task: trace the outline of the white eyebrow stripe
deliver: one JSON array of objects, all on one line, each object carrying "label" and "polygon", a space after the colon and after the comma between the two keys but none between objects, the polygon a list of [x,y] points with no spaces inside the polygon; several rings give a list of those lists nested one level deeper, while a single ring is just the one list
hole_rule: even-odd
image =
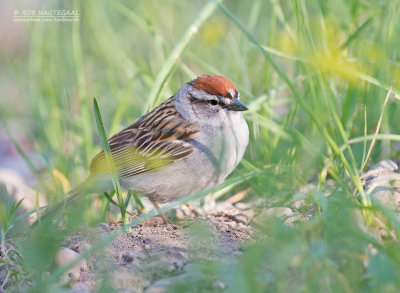
[{"label": "white eyebrow stripe", "polygon": [[228,90],[228,92],[232,98],[235,98],[236,94],[236,91],[232,88]]},{"label": "white eyebrow stripe", "polygon": [[231,103],[231,99],[220,96],[218,98],[220,103],[225,105],[229,105]]}]

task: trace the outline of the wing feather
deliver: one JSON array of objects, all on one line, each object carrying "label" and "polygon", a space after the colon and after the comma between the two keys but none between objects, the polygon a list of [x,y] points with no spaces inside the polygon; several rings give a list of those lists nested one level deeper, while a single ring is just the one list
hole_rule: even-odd
[{"label": "wing feather", "polygon": [[[194,137],[199,130],[199,126],[195,123],[186,121],[176,110],[173,103],[173,97],[172,97],[152,111],[142,116],[133,124],[124,129],[109,139],[110,148],[117,174],[120,179],[129,177],[144,173],[150,172],[164,167],[176,161],[184,159],[192,153],[193,149],[188,140]],[[93,159],[90,165],[91,176],[104,175],[110,179],[108,163],[102,150]]]}]

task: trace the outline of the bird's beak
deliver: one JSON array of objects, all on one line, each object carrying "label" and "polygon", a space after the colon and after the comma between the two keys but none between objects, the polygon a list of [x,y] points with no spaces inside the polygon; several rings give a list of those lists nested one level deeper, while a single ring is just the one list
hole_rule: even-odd
[{"label": "bird's beak", "polygon": [[245,106],[245,105],[241,103],[239,99],[235,98],[233,98],[233,103],[232,103],[227,107],[229,110],[236,111],[245,111],[249,109]]}]

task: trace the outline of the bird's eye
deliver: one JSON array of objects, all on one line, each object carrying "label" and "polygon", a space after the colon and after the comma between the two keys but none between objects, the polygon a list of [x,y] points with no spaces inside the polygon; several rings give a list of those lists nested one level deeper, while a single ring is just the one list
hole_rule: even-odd
[{"label": "bird's eye", "polygon": [[212,100],[208,100],[208,104],[212,106],[214,106],[218,105],[218,101],[214,99],[210,99]]}]

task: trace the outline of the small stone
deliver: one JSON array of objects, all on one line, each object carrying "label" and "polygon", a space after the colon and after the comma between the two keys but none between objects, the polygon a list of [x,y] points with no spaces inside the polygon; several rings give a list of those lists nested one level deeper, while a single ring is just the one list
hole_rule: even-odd
[{"label": "small stone", "polygon": [[158,280],[149,286],[145,291],[145,293],[156,293],[171,292],[171,287],[174,286],[179,285],[183,285],[189,283],[194,283],[204,279],[204,275],[202,273],[198,272],[190,272],[192,273],[187,272],[187,273],[159,280]]},{"label": "small stone", "polygon": [[242,202],[237,202],[234,206],[238,209],[243,211],[245,210],[249,210],[251,208],[249,204]]},{"label": "small stone", "polygon": [[289,217],[293,215],[293,213],[291,209],[287,207],[275,207],[267,209],[266,213],[268,216],[285,217]]},{"label": "small stone", "polygon": [[105,232],[109,232],[111,230],[109,226],[110,225],[108,225],[104,223],[100,223],[97,227]]},{"label": "small stone", "polygon": [[299,267],[302,263],[302,259],[300,255],[295,255],[291,258],[290,262],[290,266],[293,267]]},{"label": "small stone", "polygon": [[168,287],[172,285],[173,284],[173,280],[166,279],[163,279],[159,280],[150,285],[145,291],[145,293],[161,293],[168,292]]},{"label": "small stone", "polygon": [[130,268],[124,267],[119,267],[119,268],[110,272],[111,281],[114,288],[118,292],[142,292],[143,290],[142,288],[149,286],[150,284],[149,280],[145,276],[139,272],[133,273]]},{"label": "small stone", "polygon": [[130,252],[124,253],[121,257],[121,261],[126,264],[131,263],[136,259],[141,257],[140,256],[138,253],[131,251]]},{"label": "small stone", "polygon": [[367,268],[370,262],[370,259],[374,256],[378,254],[378,249],[371,244],[368,244],[366,248],[365,249],[366,255],[368,256],[367,258],[363,260],[363,265]]},{"label": "small stone", "polygon": [[185,212],[180,208],[176,208],[169,211],[168,211],[166,215],[168,219],[174,219],[181,220],[185,218]]},{"label": "small stone", "polygon": [[241,211],[241,212],[237,214],[232,216],[232,219],[238,223],[243,223],[241,224],[247,225],[251,222],[254,216],[254,211],[252,210],[247,210],[245,211]]},{"label": "small stone", "polygon": [[179,261],[172,263],[168,265],[167,270],[169,272],[180,271],[182,270],[184,266],[184,262],[182,261]]},{"label": "small stone", "polygon": [[295,222],[303,221],[309,218],[311,218],[312,214],[311,216],[303,216],[299,214],[293,214],[292,216],[288,216],[284,221],[284,224],[288,226],[293,226]]},{"label": "small stone", "polygon": [[239,251],[233,251],[232,254],[234,256],[239,256],[243,255],[243,252]]},{"label": "small stone", "polygon": [[85,252],[90,250],[93,247],[89,244],[87,243],[83,243],[79,246],[78,251],[81,254]]},{"label": "small stone", "polygon": [[[74,261],[80,257],[80,254],[68,248],[62,247],[57,254],[55,261],[56,266],[62,266],[70,263]],[[87,260],[83,259],[82,260],[78,262],[75,266],[68,271],[66,272],[66,276],[70,279],[75,279],[75,280],[79,279],[81,272],[84,271],[88,270],[88,266],[86,261]]]},{"label": "small stone", "polygon": [[159,216],[157,216],[150,219],[146,220],[141,224],[143,228],[144,227],[155,227],[163,224],[164,223],[161,217]]},{"label": "small stone", "polygon": [[383,169],[387,169],[391,171],[395,171],[398,170],[399,167],[398,166],[394,161],[390,160],[383,160],[373,166],[371,169],[372,170]]},{"label": "small stone", "polygon": [[227,287],[226,286],[222,281],[217,280],[215,281],[214,281],[212,285],[213,287],[213,289],[218,290],[223,290]]},{"label": "small stone", "polygon": [[203,215],[202,209],[197,207],[186,204],[187,205],[184,205],[180,208],[184,214],[185,217],[189,217],[193,218],[194,217],[198,217],[202,215]]},{"label": "small stone", "polygon": [[233,228],[237,227],[238,223],[235,221],[232,221],[228,222],[228,225],[232,228]]},{"label": "small stone", "polygon": [[150,245],[146,244],[145,246],[144,244],[144,250],[150,250]]},{"label": "small stone", "polygon": [[297,201],[293,204],[293,208],[297,210],[299,210],[303,209],[306,205],[306,201],[303,199]]},{"label": "small stone", "polygon": [[244,213],[245,214],[248,220],[248,224],[249,223],[253,220],[254,216],[254,211],[250,209],[248,210],[246,210],[241,213]]},{"label": "small stone", "polygon": [[184,266],[184,271],[187,272],[203,271],[205,267],[203,264],[197,263],[189,263]]},{"label": "small stone", "polygon": [[170,264],[167,269],[169,271],[167,272],[172,272],[176,270],[176,266],[175,268],[174,264]]},{"label": "small stone", "polygon": [[378,176],[372,179],[368,182],[368,186],[366,192],[383,204],[391,208],[396,209],[400,209],[400,174],[396,173],[392,173],[390,174]]},{"label": "small stone", "polygon": [[217,202],[215,206],[214,212],[215,211],[220,212],[224,212],[228,210],[230,210],[234,207],[233,206],[231,203],[227,202]]},{"label": "small stone", "polygon": [[174,261],[174,266],[175,266],[177,270],[182,270],[184,268],[185,264],[183,261],[179,261],[179,260],[175,262]]}]

